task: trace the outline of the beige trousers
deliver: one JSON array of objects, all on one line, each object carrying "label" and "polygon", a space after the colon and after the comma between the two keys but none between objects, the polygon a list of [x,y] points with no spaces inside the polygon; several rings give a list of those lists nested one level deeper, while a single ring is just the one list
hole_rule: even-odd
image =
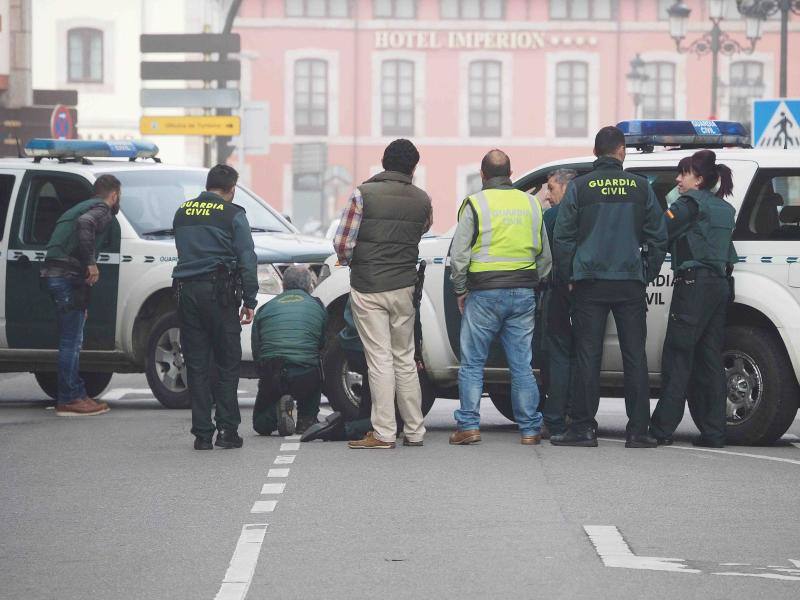
[{"label": "beige trousers", "polygon": [[371,423],[377,439],[387,442],[394,442],[396,437],[395,398],[400,415],[404,422],[404,434],[409,441],[421,441],[425,433],[421,404],[421,391],[414,356],[414,332],[415,312],[412,300],[414,286],[380,293],[361,293],[351,289],[351,304],[355,324],[365,351],[372,401]]}]

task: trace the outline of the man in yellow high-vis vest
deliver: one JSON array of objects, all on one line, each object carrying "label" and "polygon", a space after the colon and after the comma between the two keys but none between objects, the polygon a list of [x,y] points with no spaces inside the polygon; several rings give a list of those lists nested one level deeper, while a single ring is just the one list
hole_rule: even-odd
[{"label": "man in yellow high-vis vest", "polygon": [[540,444],[542,416],[538,410],[539,390],[531,367],[535,304],[535,289],[540,279],[546,277],[551,267],[551,253],[542,217],[542,208],[537,198],[514,188],[511,182],[510,160],[504,152],[494,149],[485,156],[481,164],[482,190],[466,198],[462,204],[451,248],[451,278],[463,317],[461,322],[459,384],[460,408],[454,412],[458,430],[450,436],[450,444],[463,445],[481,442],[479,404],[483,391],[483,373],[491,342],[499,335],[511,373],[510,397],[514,415],[519,427],[523,445]]}]

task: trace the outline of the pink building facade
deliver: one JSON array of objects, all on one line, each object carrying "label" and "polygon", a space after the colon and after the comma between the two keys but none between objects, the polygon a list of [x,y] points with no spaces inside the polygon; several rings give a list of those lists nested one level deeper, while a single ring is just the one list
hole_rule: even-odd
[{"label": "pink building facade", "polygon": [[[262,138],[259,149],[238,154],[252,187],[306,230],[323,231],[337,216],[352,187],[379,170],[383,148],[393,139],[403,136],[414,141],[422,156],[414,181],[430,193],[434,206],[435,231],[443,232],[454,224],[460,199],[479,187],[479,162],[486,151],[497,146],[508,152],[518,175],[555,158],[589,154],[597,128],[635,117],[636,108],[626,82],[632,59],[639,54],[646,76],[638,112],[644,118],[706,119],[711,115],[711,57],[677,53],[670,35],[666,10],[675,0],[244,0],[234,30],[241,34],[245,67],[242,85],[246,106],[261,109],[263,128],[249,134]],[[754,52],[720,57],[718,118],[748,121],[753,97],[777,97],[779,69],[779,20],[767,21]],[[686,0],[691,12],[686,43],[710,30],[708,0]],[[744,20],[731,0],[721,28],[747,48]],[[800,18],[789,22],[789,57],[800,52]],[[789,63],[789,97],[800,96],[800,62]]]}]

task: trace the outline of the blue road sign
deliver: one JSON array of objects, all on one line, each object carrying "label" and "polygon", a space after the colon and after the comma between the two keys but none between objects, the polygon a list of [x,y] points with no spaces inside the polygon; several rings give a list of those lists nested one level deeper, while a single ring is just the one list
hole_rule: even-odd
[{"label": "blue road sign", "polygon": [[68,107],[61,105],[57,105],[54,109],[51,116],[51,134],[53,138],[60,139],[71,139],[75,137],[75,130],[72,117]]},{"label": "blue road sign", "polygon": [[752,138],[754,147],[785,148],[789,149],[800,150],[800,99],[776,99],[772,100],[753,100]]}]

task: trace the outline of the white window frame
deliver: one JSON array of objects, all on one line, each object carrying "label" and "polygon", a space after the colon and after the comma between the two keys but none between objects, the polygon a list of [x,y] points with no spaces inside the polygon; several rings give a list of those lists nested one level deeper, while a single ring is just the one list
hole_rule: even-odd
[{"label": "white window frame", "polygon": [[[56,64],[60,65],[58,76],[59,88],[74,89],[88,93],[115,93],[116,66],[114,50],[115,46],[115,21],[91,19],[66,19],[57,21],[56,28],[57,39],[62,40],[64,44],[58,43],[53,45],[53,50],[56,54]],[[71,29],[86,28],[99,30],[102,34],[102,44],[103,78],[101,82],[88,82],[68,81],[69,67],[68,33]],[[90,121],[86,117],[83,121]]]},{"label": "white window frame", "polygon": [[[469,138],[473,140],[496,140],[502,137],[510,136],[512,131],[512,115],[514,90],[513,67],[513,53],[507,52],[464,51],[459,54],[459,136]],[[470,64],[476,61],[492,61],[499,62],[501,66],[501,128],[498,136],[472,136],[470,132],[469,113],[469,72]]]},{"label": "white window frame", "polygon": [[388,51],[372,51],[371,76],[372,82],[371,127],[372,137],[390,140],[397,136],[384,136],[382,129],[382,100],[381,96],[382,74],[383,61],[398,60],[408,61],[414,63],[414,114],[413,137],[420,137],[425,135],[425,128],[426,114],[425,109],[426,87],[426,53],[422,51],[415,51],[392,50]]},{"label": "white window frame", "polygon": [[[340,56],[338,51],[315,48],[287,50],[284,56],[284,64],[285,74],[283,79],[284,91],[284,135],[310,142],[321,140],[325,140],[330,137],[339,135],[340,128],[339,117],[340,67]],[[323,135],[295,134],[295,69],[297,61],[306,59],[326,61],[328,70],[328,97],[327,101],[328,113],[328,132]]]},{"label": "white window frame", "polygon": [[640,53],[640,57],[645,63],[656,62],[664,62],[673,64],[675,77],[674,82],[674,118],[678,120],[687,119],[687,76],[686,55],[680,55],[670,51],[653,51]]},{"label": "white window frame", "polygon": [[463,201],[467,196],[467,178],[474,173],[480,173],[481,167],[481,163],[470,163],[457,166],[456,171],[456,186],[457,196],[455,201],[456,205],[456,211],[460,208]]},{"label": "white window frame", "polygon": [[[721,75],[721,79],[730,86],[730,68],[732,63],[741,61],[758,62],[762,64],[763,73],[764,93],[763,98],[772,98],[777,96],[775,85],[775,69],[776,61],[775,54],[764,52],[753,52],[752,54],[746,55],[739,55],[733,58],[725,56],[720,56],[719,71]],[[720,100],[718,111],[722,119],[730,119],[730,93],[729,88]],[[752,123],[752,113],[750,117]]]},{"label": "white window frame", "polygon": [[[598,53],[591,52],[566,51],[568,52],[551,52],[546,54],[546,76],[548,95],[546,103],[545,135],[548,143],[565,146],[593,144],[595,134],[598,128],[600,108],[599,80],[600,58]],[[556,87],[557,67],[560,62],[583,62],[587,64],[588,74],[587,107],[587,132],[586,137],[556,137]]]}]

